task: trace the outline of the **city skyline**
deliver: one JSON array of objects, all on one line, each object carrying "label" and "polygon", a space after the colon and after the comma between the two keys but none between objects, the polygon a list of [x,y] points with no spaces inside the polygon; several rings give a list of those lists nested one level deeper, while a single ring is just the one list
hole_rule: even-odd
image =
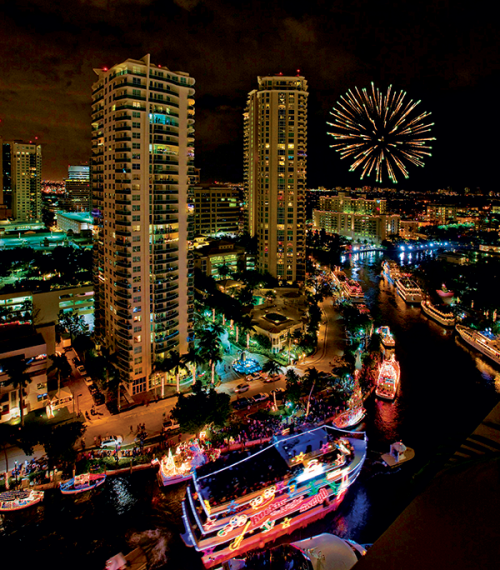
[{"label": "city skyline", "polygon": [[[349,173],[347,164],[331,148],[326,126],[332,106],[350,87],[368,87],[372,80],[383,89],[392,84],[423,104],[422,108],[433,113],[436,141],[424,168],[410,168],[410,180],[398,183],[398,188],[434,189],[445,186],[496,189],[493,155],[494,148],[483,144],[495,129],[495,117],[484,120],[476,115],[492,103],[494,77],[500,67],[498,42],[487,14],[463,8],[404,2],[384,8],[363,2],[339,3],[332,7],[317,2],[295,11],[276,2],[268,6],[256,1],[237,8],[224,1],[201,2],[180,0],[167,6],[152,1],[128,2],[126,10],[97,0],[59,9],[57,5],[33,0],[14,7],[1,23],[6,56],[6,72],[0,80],[0,131],[4,139],[32,139],[37,135],[44,150],[44,179],[64,179],[67,165],[89,160],[91,134],[87,123],[93,67],[110,67],[128,57],[141,58],[147,53],[174,71],[181,68],[197,79],[197,167],[201,168],[202,180],[242,180],[243,113],[247,94],[259,75],[274,74],[295,75],[298,71],[309,80],[309,126],[308,186],[360,185],[359,173]],[[374,185],[374,177],[362,181]]]}]

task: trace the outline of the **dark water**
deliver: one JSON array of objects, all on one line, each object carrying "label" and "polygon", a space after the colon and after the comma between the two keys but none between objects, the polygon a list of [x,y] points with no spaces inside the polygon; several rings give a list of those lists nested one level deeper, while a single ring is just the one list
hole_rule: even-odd
[{"label": "dark water", "polygon": [[[298,531],[290,538],[297,539],[320,532],[331,532],[362,543],[375,541],[413,497],[500,399],[500,373],[457,339],[455,333],[446,330],[419,313],[420,309],[407,306],[391,286],[379,278],[381,254],[365,254],[344,261],[349,272],[362,283],[370,309],[377,322],[390,326],[396,337],[396,355],[401,367],[401,383],[397,401],[385,402],[372,398],[367,401],[367,420],[359,429],[366,429],[369,439],[369,456],[364,470],[337,512],[305,530]],[[5,552],[17,552],[23,561],[44,561],[53,568],[103,568],[106,559],[120,551],[127,552],[137,544],[145,548],[153,567],[169,569],[202,568],[197,553],[183,546],[179,536],[182,488],[166,491],[157,486],[154,472],[144,472],[109,480],[100,492],[87,501],[77,503],[54,492],[47,493],[44,503],[37,508],[0,518],[0,547]],[[417,452],[413,461],[390,473],[378,463],[379,453],[388,451],[390,443],[400,439]],[[417,256],[412,262],[420,262]]]}]

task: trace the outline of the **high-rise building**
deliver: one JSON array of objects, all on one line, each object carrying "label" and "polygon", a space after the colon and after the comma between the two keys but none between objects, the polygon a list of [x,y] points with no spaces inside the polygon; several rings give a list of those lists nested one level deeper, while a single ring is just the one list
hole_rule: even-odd
[{"label": "high-rise building", "polygon": [[68,166],[68,177],[65,182],[66,188],[66,204],[68,210],[79,212],[89,212],[91,204],[90,177],[90,167],[87,165],[82,165],[78,166]]},{"label": "high-rise building", "polygon": [[244,116],[244,154],[246,217],[246,228],[251,236],[257,235],[258,251],[257,263],[259,271],[267,271],[284,283],[302,282],[305,278],[305,219],[307,120],[307,82],[302,76],[292,77],[278,76],[258,77],[258,89],[250,91]]},{"label": "high-rise building", "polygon": [[16,141],[2,141],[2,156],[0,161],[1,165],[0,196],[1,200],[11,207],[13,216],[17,221],[36,221],[41,219],[41,180],[42,158],[41,145]]},{"label": "high-rise building", "polygon": [[352,198],[345,192],[339,192],[337,196],[321,196],[319,199],[319,210],[347,213],[361,214],[378,215],[387,213],[386,200],[384,199],[375,199],[371,200],[366,198],[366,195],[363,195],[359,198]]},{"label": "high-rise building", "polygon": [[237,188],[224,185],[203,185],[194,187],[194,231],[195,235],[199,235],[214,236],[218,234],[236,234],[239,230],[239,220],[240,216],[239,199],[239,193]]},{"label": "high-rise building", "polygon": [[129,59],[108,69],[95,69],[98,79],[93,86],[92,121],[92,191],[95,244],[95,331],[100,342],[116,353],[121,376],[132,395],[155,388],[160,381],[152,372],[156,360],[166,357],[169,352],[187,353],[192,333],[193,297],[193,261],[188,249],[188,241],[192,236],[188,220],[188,197],[194,157],[194,79],[184,72],[174,72],[150,62],[150,55],[138,60]]}]

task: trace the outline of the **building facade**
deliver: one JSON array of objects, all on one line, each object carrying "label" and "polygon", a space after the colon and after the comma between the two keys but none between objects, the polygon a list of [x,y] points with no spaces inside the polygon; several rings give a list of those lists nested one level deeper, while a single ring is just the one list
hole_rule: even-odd
[{"label": "building facade", "polygon": [[62,231],[67,232],[71,230],[74,234],[79,234],[85,230],[92,230],[93,226],[93,220],[91,215],[87,212],[72,212],[56,211],[57,228]]},{"label": "building facade", "polygon": [[303,282],[305,277],[305,214],[307,143],[307,81],[302,76],[290,77],[278,76],[258,77],[258,89],[249,92],[244,118],[244,174],[246,213],[246,230],[253,236],[257,235],[258,251],[257,263],[259,271],[267,271],[284,283]]},{"label": "building facade", "polygon": [[431,204],[427,206],[427,215],[430,221],[434,223],[440,224],[444,224],[448,222],[452,222],[456,220],[457,216],[457,209],[456,205],[436,204]]},{"label": "building facade", "polygon": [[167,356],[170,351],[184,353],[188,351],[192,333],[193,297],[193,262],[187,245],[193,234],[188,219],[188,199],[191,177],[194,173],[194,79],[184,72],[171,72],[165,67],[151,63],[150,55],[138,60],[129,59],[109,69],[95,69],[98,79],[93,85],[92,128],[93,154],[91,167],[95,246],[95,332],[100,342],[116,354],[121,377],[131,395],[155,388],[156,377],[152,376],[154,362]]},{"label": "building facade", "polygon": [[194,219],[194,231],[195,235],[201,235],[214,236],[217,234],[236,234],[239,230],[240,207],[239,206],[239,193],[237,188],[223,185],[203,185],[194,187],[194,211],[193,215]]},{"label": "building facade", "polygon": [[66,192],[66,201],[67,209],[71,211],[82,212],[90,212],[91,206],[90,170],[89,165],[82,165],[78,166],[68,166],[68,177],[65,182]]},{"label": "building facade", "polygon": [[[222,241],[215,241],[194,251],[194,266],[207,276],[212,277],[217,281],[223,279],[230,279],[232,275],[244,270],[255,270],[255,255],[247,253],[244,247],[235,245],[234,243]],[[220,276],[219,269],[222,265],[229,268],[230,272],[228,276]]]},{"label": "building facade", "polygon": [[353,240],[373,242],[377,244],[393,236],[398,236],[400,229],[400,215],[383,215],[373,216],[361,214],[355,214],[330,211],[314,210],[313,215],[313,224],[316,229],[324,229],[327,234],[338,234]]},{"label": "building facade", "polygon": [[386,214],[387,210],[386,205],[386,200],[382,199],[367,199],[365,194],[358,198],[352,198],[345,192],[339,192],[337,196],[319,196],[319,210],[347,213],[360,214],[377,215]]},{"label": "building facade", "polygon": [[2,157],[0,163],[1,170],[0,183],[0,195],[2,202],[11,207],[13,217],[18,221],[36,221],[41,219],[41,207],[42,203],[41,196],[42,152],[41,145],[16,141],[2,141]]}]

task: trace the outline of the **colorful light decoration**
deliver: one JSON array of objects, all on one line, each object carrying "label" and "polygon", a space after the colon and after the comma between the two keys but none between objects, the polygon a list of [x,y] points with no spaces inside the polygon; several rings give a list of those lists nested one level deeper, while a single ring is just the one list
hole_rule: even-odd
[{"label": "colorful light decoration", "polygon": [[374,173],[377,181],[381,183],[384,164],[388,177],[397,184],[396,169],[399,169],[405,178],[409,177],[405,162],[418,166],[424,166],[424,158],[432,155],[430,142],[437,139],[427,136],[434,123],[425,123],[431,112],[424,112],[420,114],[414,112],[420,101],[407,100],[405,91],[396,92],[389,86],[385,95],[371,82],[371,93],[366,88],[350,90],[340,98],[330,113],[333,117],[333,122],[326,123],[334,129],[329,134],[338,142],[330,147],[340,153],[342,159],[350,157],[354,160],[350,168],[350,172],[361,166],[361,179]]},{"label": "colorful light decoration", "polygon": [[291,460],[293,461],[299,463],[297,462],[301,462],[305,459],[305,455],[304,452],[301,452]]}]

